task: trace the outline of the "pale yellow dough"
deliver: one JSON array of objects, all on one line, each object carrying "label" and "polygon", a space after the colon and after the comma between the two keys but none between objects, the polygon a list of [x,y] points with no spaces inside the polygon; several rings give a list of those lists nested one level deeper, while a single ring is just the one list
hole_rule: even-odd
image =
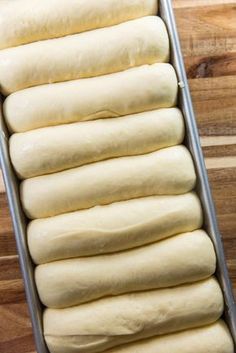
[{"label": "pale yellow dough", "polygon": [[29,223],[27,234],[29,250],[34,262],[40,264],[62,259],[100,254],[109,253],[132,248],[153,242],[179,233],[192,231],[202,226],[202,212],[200,203],[198,198],[193,192],[188,194],[172,196],[154,196],[119,202],[110,205],[93,207],[93,208],[39,220],[35,220]]},{"label": "pale yellow dough", "polygon": [[220,320],[211,325],[199,328],[188,330],[182,332],[144,340],[114,348],[110,350],[106,350],[105,353],[234,353],[234,347],[231,335],[223,320]]},{"label": "pale yellow dough", "polygon": [[30,219],[49,217],[64,213],[92,207],[98,205],[102,205],[134,198],[155,195],[169,195],[186,193],[190,191],[194,188],[196,180],[196,176],[192,159],[190,154],[186,147],[182,145],[171,147],[147,154],[138,156],[116,158],[83,166],[65,171],[24,180],[21,184],[20,189],[22,204],[26,214]]},{"label": "pale yellow dough", "polygon": [[150,15],[156,15],[158,8],[158,0],[104,0],[100,1],[96,0],[23,0],[12,1],[0,2],[1,7],[0,16],[0,49],[19,45],[45,39],[59,37],[66,35],[117,24],[128,20]]},{"label": "pale yellow dough", "polygon": [[160,335],[213,323],[222,315],[223,309],[223,298],[221,290],[218,283],[214,278],[210,279],[190,285],[185,285],[169,289],[162,289],[137,293],[127,294],[120,296],[109,297],[75,307],[63,309],[46,309],[44,316],[44,332],[47,343],[51,353],[97,353],[121,344],[131,342],[143,338]]},{"label": "pale yellow dough", "polygon": [[139,248],[114,254],[67,260],[53,262],[48,264],[37,266],[35,274],[36,283],[40,298],[43,304],[48,307],[57,308],[63,308],[76,305],[110,295],[116,295],[124,293],[177,286],[181,284],[194,282],[208,278],[215,272],[216,262],[216,258],[213,245],[207,234],[203,230],[198,230],[191,233],[184,233],[163,241]]},{"label": "pale yellow dough", "polygon": [[143,18],[130,21],[114,26],[56,39],[42,41],[0,51],[0,83],[1,91],[6,95],[30,87],[48,83],[59,82],[83,78],[103,75],[128,69],[137,66],[162,62],[168,62],[169,58],[169,40],[166,28],[164,23],[158,16],[149,16]]},{"label": "pale yellow dough", "polygon": [[162,108],[169,108],[176,105],[178,89],[177,78],[174,70],[171,64],[161,63],[150,65],[146,65],[120,72],[98,77],[77,80],[34,87],[16,92],[7,97],[3,105],[4,115],[9,128],[12,132],[21,132],[42,127],[74,122],[121,116]]},{"label": "pale yellow dough", "polygon": [[101,119],[96,121],[76,123],[33,130],[28,132],[13,134],[10,139],[10,152],[11,160],[18,175],[22,178],[27,178],[64,170],[97,161],[120,156],[136,155],[151,152],[166,147],[176,145],[182,143],[184,135],[184,123],[182,115],[179,109],[175,108],[155,110],[124,117],[108,119]]}]

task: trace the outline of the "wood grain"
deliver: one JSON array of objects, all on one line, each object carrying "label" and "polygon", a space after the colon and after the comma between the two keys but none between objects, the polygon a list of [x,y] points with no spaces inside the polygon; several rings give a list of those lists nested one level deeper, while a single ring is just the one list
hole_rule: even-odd
[{"label": "wood grain", "polygon": [[0,338],[1,336],[0,345],[0,352],[7,353],[31,353],[35,352],[35,347],[33,338],[31,325],[28,316],[27,305],[24,301],[19,303],[0,305],[0,318],[1,316],[0,325]]},{"label": "wood grain", "polygon": [[[5,256],[17,255],[16,254],[16,248],[15,241],[13,236],[12,227],[11,221],[9,213],[7,201],[4,192],[0,192],[0,257]],[[0,177],[0,181],[1,183],[1,179]]]},{"label": "wood grain", "polygon": [[186,11],[186,8],[192,8],[192,7],[196,8],[200,6],[214,6],[221,4],[219,5],[225,4],[223,5],[234,4],[235,6],[235,0],[192,0],[174,0],[173,3],[175,9],[182,8],[184,8]]},{"label": "wood grain", "polygon": [[235,119],[236,113],[236,106],[235,102],[236,94],[236,76],[221,76],[223,77],[212,78],[190,79],[189,81],[197,119],[200,135],[205,137],[212,136],[236,136],[236,123]]},{"label": "wood grain", "polygon": [[[173,0],[180,37],[200,134],[207,167],[217,211],[220,229],[223,236],[229,270],[236,295],[236,20],[236,0]],[[3,183],[0,177],[0,353],[31,353],[35,351],[34,344],[21,277],[18,264],[18,259]]]}]

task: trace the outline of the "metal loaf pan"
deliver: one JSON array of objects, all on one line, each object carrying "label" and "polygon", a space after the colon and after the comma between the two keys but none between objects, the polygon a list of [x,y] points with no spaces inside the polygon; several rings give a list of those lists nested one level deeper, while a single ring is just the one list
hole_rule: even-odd
[{"label": "metal loaf pan", "polygon": [[236,346],[236,305],[234,299],[232,288],[228,273],[221,235],[218,227],[215,208],[212,197],[205,165],[202,151],[197,127],[189,88],[182,54],[173,11],[171,0],[159,0],[160,2],[159,14],[166,24],[169,34],[171,49],[171,62],[176,71],[179,83],[179,106],[183,113],[185,119],[186,131],[186,138],[185,143],[192,155],[194,162],[198,180],[197,187],[197,192],[202,204],[204,216],[204,228],[208,233],[214,244],[218,261],[216,274],[224,294],[225,304],[225,319],[231,331]]},{"label": "metal loaf pan", "polygon": [[24,215],[20,201],[19,194],[19,183],[13,169],[10,161],[8,145],[8,133],[4,121],[2,111],[2,102],[1,100],[0,121],[0,166],[5,184],[6,190],[15,236],[21,270],[24,283],[27,302],[33,330],[37,353],[49,353],[44,338],[43,334],[42,315],[43,307],[39,299],[36,288],[34,278],[34,265],[31,260],[27,245],[26,232],[27,221]]},{"label": "metal loaf pan", "polygon": [[[201,200],[204,214],[205,224],[205,228],[212,239],[215,246],[218,262],[217,275],[223,291],[225,300],[225,319],[231,331],[235,343],[236,345],[236,308],[227,269],[221,237],[218,227],[207,175],[196,124],[187,80],[174,17],[171,0],[159,0],[159,14],[165,22],[169,33],[171,48],[171,62],[175,68],[179,82],[179,106],[184,113],[187,134],[186,135],[186,144],[192,154],[198,178],[197,192]],[[8,133],[4,123],[3,115],[1,111],[0,118],[0,157],[1,167],[5,184],[8,201],[13,224],[21,269],[25,287],[26,296],[34,334],[36,347],[38,353],[49,353],[43,337],[42,316],[43,307],[38,297],[34,279],[34,266],[32,262],[28,251],[26,237],[26,227],[27,221],[23,213],[19,197],[18,182],[10,161],[8,147]]]}]

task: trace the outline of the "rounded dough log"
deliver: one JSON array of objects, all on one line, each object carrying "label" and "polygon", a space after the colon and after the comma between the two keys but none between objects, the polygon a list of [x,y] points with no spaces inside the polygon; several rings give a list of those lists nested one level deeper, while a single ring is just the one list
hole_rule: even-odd
[{"label": "rounded dough log", "polygon": [[151,65],[147,65],[108,75],[97,77],[39,86],[30,88],[16,92],[7,97],[3,105],[4,115],[9,128],[12,132],[22,132],[42,127],[82,121],[121,116],[162,108],[169,108],[176,105],[178,89],[177,78],[174,69],[170,64],[161,63]]},{"label": "rounded dough log", "polygon": [[174,332],[210,324],[218,320],[222,314],[224,305],[222,293],[219,285],[213,277],[202,282],[173,288],[127,294],[121,296],[109,297],[75,307],[63,309],[46,309],[44,313],[44,332],[47,344],[52,353],[74,353],[78,352],[85,353],[97,353],[121,344],[131,342],[140,339]]},{"label": "rounded dough log", "polygon": [[143,247],[110,255],[95,256],[84,258],[58,261],[38,266],[35,272],[36,283],[39,295],[42,302],[45,306],[53,308],[63,308],[80,304],[106,296],[115,295],[131,292],[170,287],[186,283],[196,282],[210,277],[215,272],[216,266],[216,258],[213,245],[207,234],[203,230],[198,230],[191,233],[186,233]]},{"label": "rounded dough log", "polygon": [[163,239],[176,234],[195,230],[201,228],[202,224],[202,212],[200,202],[195,193],[190,193],[186,194],[173,196],[154,196],[119,202],[104,206],[99,206],[89,209],[61,215],[45,219],[35,220],[29,223],[27,234],[29,250],[32,257],[35,263],[40,264],[62,259],[108,253],[119,251],[136,247]]},{"label": "rounded dough log", "polygon": [[162,148],[176,145],[182,143],[184,136],[184,123],[182,115],[179,109],[175,108],[170,108],[151,111],[118,118],[106,119],[102,119],[95,121],[77,123],[38,129],[22,133],[13,134],[10,139],[10,154],[13,165],[19,177],[23,179],[45,174],[56,172],[105,159],[122,156],[137,155],[154,151]]},{"label": "rounded dough log", "polygon": [[0,49],[11,47],[40,40],[64,36],[70,34],[77,33],[97,28],[114,25],[125,21],[150,15],[156,15],[158,10],[158,0],[104,0],[100,1],[94,0],[36,0],[18,0],[16,1],[9,1],[2,4],[0,14]]},{"label": "rounded dough log", "polygon": [[61,172],[56,173],[24,180],[21,184],[20,189],[22,203],[26,214],[31,219],[49,217],[64,213],[92,207],[98,205],[102,205],[134,198],[155,195],[163,195],[180,194],[188,192],[194,188],[196,180],[196,176],[192,159],[190,154],[186,147],[181,145],[164,149],[144,155],[128,157],[117,158],[95,163]]},{"label": "rounded dough log", "polygon": [[32,43],[22,46],[6,49],[0,51],[0,85],[2,93],[6,95],[26,88],[43,84],[66,81],[82,78],[98,76],[125,70],[133,67],[161,62],[168,62],[169,58],[169,39],[165,25],[161,18],[154,16],[150,16],[130,21],[114,26],[65,37]]},{"label": "rounded dough log", "polygon": [[182,332],[144,340],[114,348],[115,349],[108,350],[104,353],[177,353],[234,353],[234,346],[232,338],[226,325],[221,319],[214,324],[195,329],[187,330]]}]

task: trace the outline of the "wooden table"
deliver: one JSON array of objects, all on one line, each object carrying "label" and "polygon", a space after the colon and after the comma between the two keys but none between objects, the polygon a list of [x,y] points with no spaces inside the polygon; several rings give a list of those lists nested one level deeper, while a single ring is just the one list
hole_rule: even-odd
[{"label": "wooden table", "polygon": [[[236,0],[173,0],[184,56],[201,137],[202,144],[206,159],[206,163],[217,209],[220,228],[223,235],[229,269],[236,294]],[[18,260],[10,218],[2,180],[0,178],[0,353],[34,353],[35,349],[31,326],[28,316],[21,274],[18,265]]]}]

